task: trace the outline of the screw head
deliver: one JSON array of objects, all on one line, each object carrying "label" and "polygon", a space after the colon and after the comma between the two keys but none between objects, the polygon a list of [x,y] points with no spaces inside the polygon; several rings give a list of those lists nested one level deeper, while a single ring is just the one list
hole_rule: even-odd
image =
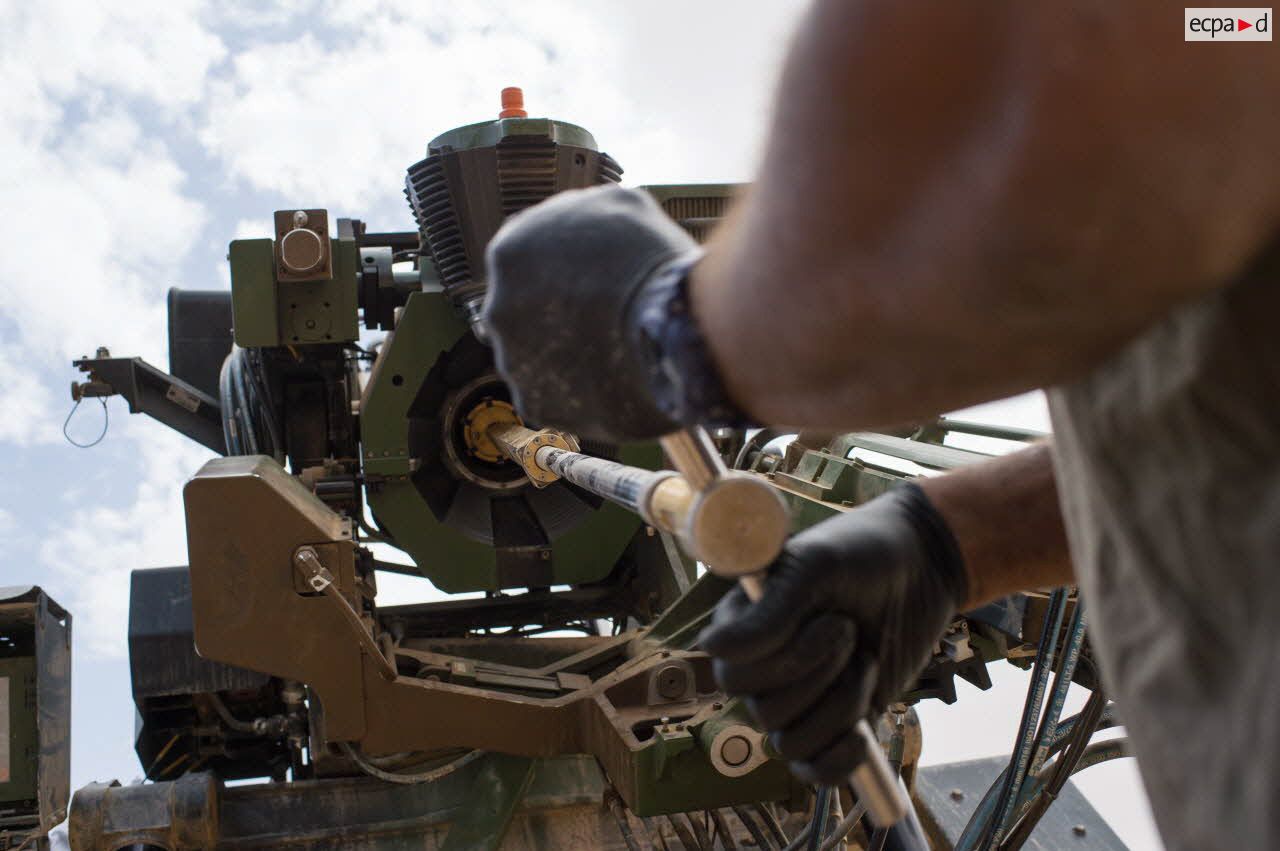
[{"label": "screw head", "polygon": [[964,799],[964,792],[960,789],[957,788],[950,791],[950,798],[954,801],[960,801]]},{"label": "screw head", "polygon": [[1087,835],[1087,830],[1085,826],[1081,824],[1073,825],[1072,831],[1073,835],[1077,837],[1083,837]]}]

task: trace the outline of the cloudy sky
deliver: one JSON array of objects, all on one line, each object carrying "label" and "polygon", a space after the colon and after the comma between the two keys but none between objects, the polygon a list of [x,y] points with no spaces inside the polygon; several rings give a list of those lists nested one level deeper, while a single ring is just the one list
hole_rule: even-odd
[{"label": "cloudy sky", "polygon": [[[39,583],[75,616],[73,783],[137,776],[125,640],[128,575],[133,568],[186,563],[180,486],[209,453],[111,401],[107,438],[91,451],[72,448],[61,437],[72,359],[101,347],[166,366],[165,293],[169,287],[225,288],[225,244],[238,236],[266,236],[273,209],[324,206],[332,215],[363,218],[374,231],[412,228],[401,192],[404,168],[422,157],[428,140],[445,129],[495,116],[501,87],[522,85],[530,111],[583,124],[624,167],[628,183],[749,180],[767,121],[773,76],[802,3],[797,0],[537,3],[415,0],[262,3],[135,0],[121,4],[0,0],[5,23],[0,33],[0,195],[8,246],[0,255],[0,379],[7,405],[0,421],[0,530],[10,545],[0,584]],[[956,708],[925,707],[926,763],[989,755],[1009,748],[1026,676],[1002,666],[992,693],[968,692]],[[1081,786],[1133,848],[1157,848],[1134,769],[1127,761],[1090,769]],[[1033,397],[992,409],[995,416],[1044,427],[1043,405]],[[81,441],[97,435],[103,411],[94,403],[78,409],[69,429]]]}]

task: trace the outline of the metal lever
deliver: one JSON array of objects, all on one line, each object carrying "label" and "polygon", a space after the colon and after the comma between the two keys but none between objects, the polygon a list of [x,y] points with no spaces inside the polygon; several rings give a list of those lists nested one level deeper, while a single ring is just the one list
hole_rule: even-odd
[{"label": "metal lever", "polygon": [[[747,487],[747,482],[758,482],[758,487],[769,491],[773,500],[753,499],[754,516],[741,516],[740,522],[759,524],[770,530],[781,529],[783,539],[789,525],[786,506],[773,488],[761,479],[732,474],[725,466],[706,432],[701,427],[678,431],[661,438],[661,443],[676,470],[683,476],[695,495],[710,495],[726,481],[733,480],[739,488]],[[850,782],[873,823],[880,828],[890,828],[904,818],[910,806],[909,800],[890,767],[868,723],[860,719],[855,726],[855,734],[862,738],[867,759],[853,770]],[[782,540],[749,558],[719,562],[704,558],[698,553],[714,549],[704,537],[702,542],[694,541],[694,555],[706,563],[709,570],[724,577],[738,579],[749,599],[756,602],[764,596],[766,573],[763,568],[775,558],[782,546]],[[740,533],[741,529],[723,527],[713,530],[717,536]],[[760,510],[768,510],[772,506],[781,515],[761,516]]]}]

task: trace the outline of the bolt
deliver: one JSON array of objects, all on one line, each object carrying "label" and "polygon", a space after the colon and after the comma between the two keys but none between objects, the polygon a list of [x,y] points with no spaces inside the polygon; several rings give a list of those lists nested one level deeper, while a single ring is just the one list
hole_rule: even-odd
[{"label": "bolt", "polygon": [[314,329],[316,326],[316,321],[313,319],[306,319],[305,326],[309,329]]},{"label": "bolt", "polygon": [[1087,835],[1087,830],[1085,826],[1080,824],[1078,824],[1072,827],[1072,833],[1077,837],[1083,837]]},{"label": "bolt", "polygon": [[950,796],[952,800],[958,802],[963,800],[964,796],[963,791],[957,788],[950,791]]}]

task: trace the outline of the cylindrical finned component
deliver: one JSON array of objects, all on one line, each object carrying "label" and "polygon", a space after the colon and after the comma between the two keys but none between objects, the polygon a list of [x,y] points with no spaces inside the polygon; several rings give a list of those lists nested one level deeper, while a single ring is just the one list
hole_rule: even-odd
[{"label": "cylindrical finned component", "polygon": [[487,284],[485,248],[505,219],[562,191],[620,181],[622,169],[611,157],[599,151],[594,136],[579,126],[549,119],[527,117],[520,88],[510,87],[502,91],[502,111],[498,119],[457,128],[430,140],[425,158],[409,167],[404,189],[419,229],[422,247],[430,257],[446,295],[483,340],[479,317]]}]

